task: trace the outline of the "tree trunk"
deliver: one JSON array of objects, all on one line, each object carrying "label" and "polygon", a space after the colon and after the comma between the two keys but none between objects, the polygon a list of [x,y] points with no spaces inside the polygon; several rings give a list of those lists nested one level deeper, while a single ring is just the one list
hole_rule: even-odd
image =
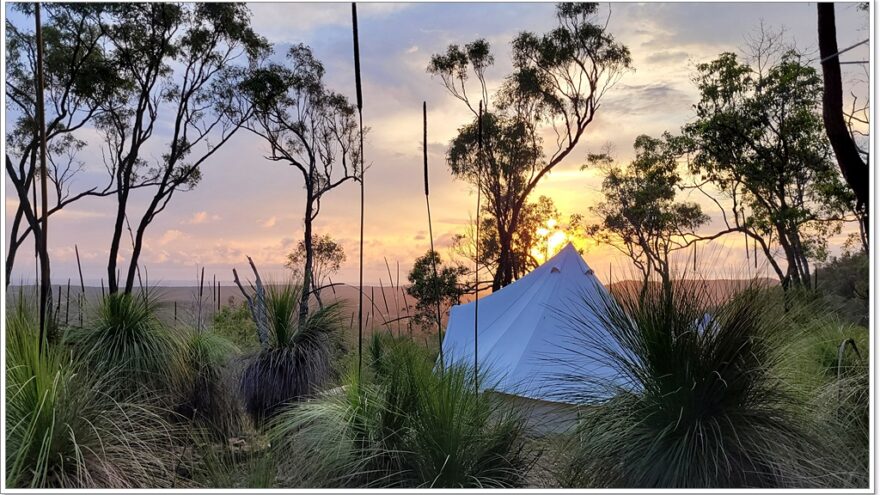
[{"label": "tree trunk", "polygon": [[513,281],[514,263],[512,241],[514,228],[507,229],[498,222],[499,258],[498,266],[494,275],[492,289],[494,292],[508,285]]},{"label": "tree trunk", "polygon": [[312,273],[313,256],[312,233],[313,209],[313,198],[310,191],[307,195],[307,203],[304,218],[304,236],[305,258],[305,265],[303,269],[303,279],[299,311],[299,325],[303,327],[308,316],[309,289],[312,285],[311,277]]},{"label": "tree trunk", "polygon": [[23,214],[23,206],[19,203],[11,228],[10,240],[7,249],[6,264],[5,268],[6,278],[5,283],[7,288],[9,286],[16,255],[19,247],[23,241],[18,239],[18,232]]},{"label": "tree trunk", "polygon": [[823,100],[823,118],[827,134],[843,176],[857,198],[857,210],[861,213],[860,220],[865,231],[868,232],[869,200],[869,172],[868,165],[862,159],[844,120],[842,84],[840,61],[837,55],[838,49],[836,34],[834,3],[817,3],[818,19],[818,36],[820,59],[827,59],[821,63],[824,83]]},{"label": "tree trunk", "polygon": [[142,251],[144,234],[149,223],[145,220],[149,217],[145,216],[140,223],[136,232],[126,277],[124,292],[126,294],[131,294],[133,290],[135,278],[139,261],[139,257]]},{"label": "tree trunk", "polygon": [[117,293],[119,289],[116,275],[117,271],[117,262],[124,225],[125,216],[128,194],[128,189],[121,185],[119,195],[119,199],[113,233],[109,252],[107,270],[108,276],[109,294],[113,294]]},{"label": "tree trunk", "polygon": [[801,276],[801,272],[799,268],[800,254],[795,246],[789,238],[784,226],[776,225],[777,233],[779,236],[779,242],[783,250],[786,257],[787,266],[785,275],[780,281],[784,290],[788,290],[792,285],[799,287],[803,285],[803,281]]},{"label": "tree trunk", "polygon": [[36,70],[36,99],[40,140],[41,218],[41,230],[39,238],[40,278],[40,333],[39,348],[42,353],[43,339],[48,337],[50,320],[52,321],[51,287],[50,264],[47,239],[48,235],[48,182],[47,159],[47,143],[45,119],[43,60],[43,44],[40,3],[35,5],[36,43]]}]

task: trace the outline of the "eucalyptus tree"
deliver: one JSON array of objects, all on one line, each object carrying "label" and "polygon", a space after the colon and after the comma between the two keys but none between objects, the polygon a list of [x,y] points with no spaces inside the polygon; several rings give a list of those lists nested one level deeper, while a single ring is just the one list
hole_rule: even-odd
[{"label": "eucalyptus tree", "polygon": [[[485,71],[495,62],[488,41],[481,39],[461,46],[452,44],[445,53],[433,55],[427,72],[439,77],[449,93],[464,104],[473,115],[473,120],[463,125],[449,146],[447,160],[454,176],[475,185],[479,183],[488,203],[486,209],[494,221],[499,249],[492,285],[495,291],[517,278],[514,238],[530,195],[541,180],[576,148],[596,114],[603,97],[631,66],[630,52],[607,31],[607,19],[597,19],[598,5],[594,3],[563,3],[556,6],[557,26],[546,34],[521,33],[511,41],[513,72],[505,77],[501,89],[490,98]],[[478,141],[479,115],[477,99],[482,99],[487,109],[483,116],[483,150],[481,154]],[[555,136],[545,143],[545,135]],[[477,83],[468,82],[472,75]]]},{"label": "eucalyptus tree", "polygon": [[[177,192],[192,189],[201,179],[201,168],[239,130],[251,112],[229,112],[228,102],[231,98],[229,78],[241,76],[242,61],[253,63],[267,52],[269,44],[250,27],[250,11],[241,3],[127,3],[107,4],[99,20],[116,74],[126,82],[123,93],[103,101],[97,127],[103,139],[105,164],[116,190],[116,209],[107,267],[109,292],[132,292],[147,228],[168,205]],[[126,227],[133,242],[123,287],[117,279],[117,262]],[[131,228],[132,192],[144,181],[152,185],[145,207],[139,211]],[[152,146],[162,146],[165,150],[157,158],[147,151]]]},{"label": "eucalyptus tree", "polygon": [[[343,246],[328,234],[322,235],[313,234],[311,241],[313,256],[310,280],[311,284],[311,291],[315,296],[318,303],[322,308],[321,291],[326,287],[325,283],[330,281],[330,276],[337,272],[346,259],[346,255]],[[301,276],[306,257],[306,246],[304,240],[300,240],[297,244],[296,248],[287,255],[286,267],[293,271],[294,276]]]},{"label": "eucalyptus tree", "polygon": [[254,69],[240,87],[246,105],[253,105],[254,114],[247,124],[248,129],[265,140],[269,147],[268,160],[291,166],[300,173],[305,190],[304,229],[303,237],[304,257],[302,290],[300,294],[299,320],[302,325],[308,317],[308,306],[315,254],[313,239],[313,224],[320,212],[325,195],[348,181],[359,179],[360,149],[356,110],[346,97],[329,89],[324,82],[325,69],[306,45],[298,44],[290,48],[286,55],[286,64],[272,63]]},{"label": "eucalyptus tree", "polygon": [[646,288],[653,272],[658,274],[665,285],[671,284],[670,263],[670,254],[687,247],[695,235],[695,231],[709,220],[697,203],[676,199],[685,184],[678,170],[678,154],[676,146],[670,142],[676,139],[667,134],[660,139],[644,135],[638,136],[634,143],[635,157],[627,168],[610,166],[610,158],[595,156],[596,160],[606,158],[607,171],[602,184],[603,201],[591,209],[598,217],[599,221],[587,227],[587,234],[605,242],[627,255],[641,272]]},{"label": "eucalyptus tree", "polygon": [[[690,151],[690,169],[698,178],[698,187],[710,186],[727,198],[727,205],[721,207],[728,232],[743,232],[759,246],[784,287],[807,285],[810,280],[810,259],[821,259],[826,255],[828,238],[841,229],[842,222],[849,219],[854,203],[853,195],[840,179],[823,126],[820,110],[822,82],[815,69],[806,64],[796,52],[789,50],[774,59],[763,58],[750,64],[742,61],[733,53],[723,53],[717,59],[697,66],[696,84],[700,94],[700,102],[695,106],[696,119],[684,127],[685,151]],[[784,268],[774,256],[777,246],[783,250],[786,264]],[[721,206],[714,191],[706,193]]]},{"label": "eucalyptus tree", "polygon": [[[19,248],[32,233],[38,242],[42,235],[41,221],[44,216],[51,216],[72,203],[88,196],[105,196],[114,193],[113,183],[79,185],[76,180],[88,166],[77,157],[85,145],[84,132],[102,112],[101,103],[116,94],[123,84],[108,58],[104,45],[104,33],[96,19],[103,7],[99,4],[50,3],[44,6],[42,22],[44,90],[46,115],[47,175],[52,198],[48,211],[40,212],[30,195],[39,179],[38,170],[39,133],[36,104],[36,42],[34,32],[6,19],[6,105],[8,124],[5,128],[6,151],[5,160],[7,176],[13,187],[16,205],[9,231],[5,263],[6,283],[8,286]],[[27,16],[33,16],[33,4],[18,4],[13,8]]]},{"label": "eucalyptus tree", "polygon": [[[561,214],[551,197],[542,195],[535,201],[531,201],[524,205],[521,211],[517,229],[511,236],[511,254],[514,278],[518,279],[537,267],[550,256],[550,237],[557,232],[561,232],[567,236],[579,228],[580,220],[578,216],[572,216],[573,223],[564,224]],[[473,270],[470,266],[480,266],[481,271],[497,272],[501,248],[495,220],[491,214],[484,214],[480,220],[479,260],[476,259],[476,221],[471,222],[466,230],[453,236],[452,241],[452,253],[455,257],[453,262],[463,270],[464,278],[472,278]],[[481,282],[479,290],[490,288]],[[468,287],[466,291],[471,291],[473,287]]]}]

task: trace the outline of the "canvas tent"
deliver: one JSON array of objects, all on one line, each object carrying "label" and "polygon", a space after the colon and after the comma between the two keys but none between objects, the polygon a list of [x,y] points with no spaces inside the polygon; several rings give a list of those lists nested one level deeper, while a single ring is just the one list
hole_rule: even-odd
[{"label": "canvas tent", "polygon": [[[570,242],[559,253],[524,277],[479,301],[477,339],[478,361],[481,373],[488,371],[488,377],[483,380],[482,387],[513,397],[518,401],[527,400],[537,403],[554,403],[567,402],[562,393],[566,385],[559,379],[560,375],[574,371],[598,378],[612,375],[611,370],[584,355],[583,342],[576,342],[570,318],[564,317],[574,309],[581,318],[595,318],[595,311],[589,301],[593,301],[598,309],[608,292]],[[460,362],[474,364],[474,302],[455,306],[451,310],[443,344],[444,358],[447,363]]]}]

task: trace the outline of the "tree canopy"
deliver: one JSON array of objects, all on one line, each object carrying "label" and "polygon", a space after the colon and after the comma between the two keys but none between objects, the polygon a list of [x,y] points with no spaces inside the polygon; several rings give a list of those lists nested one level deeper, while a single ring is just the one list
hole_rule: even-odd
[{"label": "tree canopy", "polygon": [[599,217],[599,222],[586,227],[588,234],[615,247],[629,257],[642,273],[646,284],[652,272],[659,275],[666,284],[670,282],[670,253],[685,248],[697,229],[709,220],[698,204],[677,199],[683,184],[678,168],[676,146],[670,142],[676,139],[667,134],[660,139],[644,135],[638,136],[634,143],[635,157],[628,167],[609,167],[602,185],[603,201],[590,210]]},{"label": "tree canopy", "polygon": [[[463,46],[451,44],[444,53],[432,55],[427,72],[438,77],[451,95],[464,103],[475,119],[463,125],[448,147],[447,160],[453,175],[474,185],[479,184],[487,202],[486,210],[493,220],[499,246],[492,284],[494,291],[517,279],[517,262],[513,247],[514,238],[530,195],[541,180],[574,150],[594,118],[601,99],[631,65],[630,50],[615,40],[597,18],[598,5],[591,3],[563,3],[556,7],[557,26],[546,34],[520,33],[511,43],[513,72],[505,77],[501,90],[490,98],[486,82],[486,71],[495,62],[488,41],[479,39]],[[481,115],[473,94],[478,95],[486,111]],[[467,89],[472,75],[476,80],[476,91]],[[543,135],[555,135],[553,142],[545,142]]]},{"label": "tree canopy", "polygon": [[[793,51],[785,51],[777,59],[751,65],[743,62],[733,53],[723,53],[717,59],[697,66],[696,84],[700,94],[700,101],[695,107],[697,118],[684,127],[685,150],[690,152],[690,170],[705,184],[710,184],[722,192],[731,202],[727,209],[733,218],[733,229],[745,232],[759,244],[784,285],[809,283],[810,277],[809,259],[822,259],[826,256],[828,237],[841,229],[841,223],[854,208],[854,197],[842,182],[834,164],[819,112],[822,87],[819,75]],[[773,244],[782,247],[787,265],[784,270],[773,258]],[[729,217],[725,214],[725,221],[731,226]]]},{"label": "tree canopy", "polygon": [[315,251],[313,244],[313,223],[319,214],[324,196],[349,180],[359,180],[360,147],[356,109],[345,96],[328,88],[324,80],[325,68],[314,56],[310,48],[302,44],[291,46],[286,55],[286,64],[271,63],[251,70],[237,88],[244,108],[254,108],[253,117],[246,122],[247,129],[262,138],[269,147],[268,160],[292,166],[300,173],[305,190],[303,278],[299,315],[300,321],[305,322],[308,312],[309,287],[313,286]]}]

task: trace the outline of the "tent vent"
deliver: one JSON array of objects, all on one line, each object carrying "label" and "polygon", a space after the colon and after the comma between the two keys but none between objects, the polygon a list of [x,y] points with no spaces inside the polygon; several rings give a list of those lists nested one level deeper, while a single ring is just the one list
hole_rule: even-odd
[{"label": "tent vent", "polygon": [[554,267],[551,269],[551,273],[559,273],[560,271],[558,267]]}]

